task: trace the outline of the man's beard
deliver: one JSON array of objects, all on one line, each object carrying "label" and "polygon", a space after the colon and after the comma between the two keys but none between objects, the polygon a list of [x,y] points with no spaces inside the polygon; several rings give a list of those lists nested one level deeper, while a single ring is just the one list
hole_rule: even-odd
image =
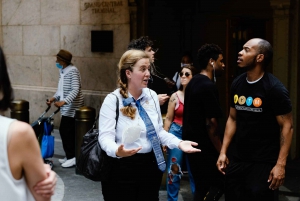
[{"label": "man's beard", "polygon": [[257,54],[253,59],[252,62],[247,63],[249,64],[246,64],[245,68],[246,66],[247,71],[249,71],[253,69],[254,69],[255,65],[256,67],[257,61],[256,63],[256,58]]}]

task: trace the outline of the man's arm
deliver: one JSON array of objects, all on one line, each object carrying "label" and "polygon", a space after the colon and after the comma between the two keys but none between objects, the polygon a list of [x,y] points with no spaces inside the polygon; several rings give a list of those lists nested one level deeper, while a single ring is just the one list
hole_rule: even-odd
[{"label": "man's arm", "polygon": [[280,127],[280,150],[276,165],[274,167],[270,173],[269,177],[268,182],[272,182],[271,183],[269,187],[270,189],[274,190],[278,188],[282,185],[283,185],[285,177],[285,169],[287,157],[289,153],[289,151],[291,144],[293,132],[293,121],[292,114],[291,112],[289,113],[284,115],[280,115],[276,116],[277,121]]},{"label": "man's arm", "polygon": [[224,137],[222,146],[218,160],[216,166],[217,164],[218,169],[221,173],[225,174],[225,168],[226,170],[228,163],[229,165],[229,161],[226,155],[228,148],[236,131],[236,109],[231,107],[230,110],[229,116],[226,124]]},{"label": "man's arm", "polygon": [[214,146],[219,153],[220,153],[222,144],[220,138],[218,124],[218,122],[216,118],[207,118],[207,124],[206,124],[209,137]]}]

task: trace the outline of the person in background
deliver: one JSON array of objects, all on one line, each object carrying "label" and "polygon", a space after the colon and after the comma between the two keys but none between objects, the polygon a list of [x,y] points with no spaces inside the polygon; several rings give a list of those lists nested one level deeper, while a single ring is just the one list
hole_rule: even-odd
[{"label": "person in background", "polygon": [[[150,82],[148,83],[148,87],[151,89],[153,89],[152,84],[153,86],[153,80],[157,78],[159,79],[157,80],[163,80],[164,83],[166,83],[167,88],[173,87],[173,86],[175,83],[171,80],[160,73],[157,70],[154,64],[155,58],[155,54],[158,50],[159,49],[154,49],[152,48],[153,44],[153,40],[152,42],[148,37],[149,36],[143,36],[139,38],[132,40],[129,44],[127,49],[129,50],[132,49],[141,50],[145,52],[149,57],[150,58],[151,66],[150,73],[151,71]],[[166,92],[163,94],[158,94],[159,102],[161,106],[169,99],[169,97]],[[154,76],[155,78],[152,77]]]},{"label": "person in background", "polygon": [[[192,65],[187,64],[180,69],[182,69],[179,74],[180,78],[180,82],[181,84],[178,91],[172,94],[169,101],[168,109],[164,123],[164,128],[167,132],[171,133],[177,137],[177,138],[182,139],[182,122],[184,106],[184,99],[185,89],[189,82],[196,73],[196,69]],[[167,185],[168,201],[178,201],[178,194],[180,187],[180,182],[182,174],[183,152],[178,149],[167,149]],[[193,194],[194,192],[194,182],[190,171],[189,170],[190,183]],[[187,169],[189,169],[189,165],[187,162]]]},{"label": "person in background", "polygon": [[84,105],[84,101],[83,96],[81,89],[81,79],[80,74],[77,68],[71,63],[72,55],[69,51],[61,49],[56,56],[56,66],[59,70],[60,74],[57,92],[55,94],[52,98],[48,99],[46,103],[50,105],[54,102],[55,107],[60,107],[61,116],[61,120],[59,130],[61,137],[63,146],[66,156],[64,159],[59,159],[61,166],[65,168],[74,166],[76,164],[75,153],[75,110],[78,109]]},{"label": "person in background", "polygon": [[195,185],[194,201],[211,200],[217,200],[222,196],[224,187],[224,177],[218,170],[215,165],[217,159],[221,148],[221,144],[220,133],[218,123],[218,119],[222,117],[222,112],[219,101],[218,92],[215,82],[217,77],[221,76],[224,69],[223,53],[220,47],[214,44],[204,44],[198,51],[197,56],[199,64],[200,72],[191,79],[185,90],[185,105],[183,115],[182,139],[194,141],[198,143],[198,148],[201,148],[202,152],[198,153],[188,154],[187,156],[192,174],[194,179]]},{"label": "person in background", "polygon": [[159,190],[163,173],[166,168],[166,166],[160,144],[165,145],[172,149],[180,149],[185,152],[190,153],[198,152],[201,150],[193,148],[197,143],[181,140],[163,129],[162,120],[159,104],[158,96],[155,92],[147,87],[150,76],[150,58],[144,51],[138,50],[128,50],[122,56],[118,64],[119,70],[119,88],[112,92],[119,98],[120,114],[116,123],[116,97],[112,94],[108,94],[103,103],[100,110],[99,125],[99,141],[101,148],[105,151],[108,156],[118,159],[111,169],[110,178],[105,181],[101,180],[102,191],[105,201],[114,201],[118,200],[131,201],[159,201]]},{"label": "person in background", "polygon": [[188,64],[192,66],[193,66],[192,58],[190,54],[188,52],[184,53],[184,54],[181,59],[180,67],[174,75],[173,78],[173,80],[176,84],[177,89],[179,89],[181,84],[181,80],[179,74],[182,68],[183,67]]},{"label": "person in background", "polygon": [[236,78],[231,85],[230,98],[230,110],[228,119],[226,125],[223,145],[217,163],[218,170],[226,176],[225,191],[225,199],[231,201],[237,201],[241,200],[248,201],[252,200],[261,201],[278,201],[278,188],[284,183],[285,175],[285,168],[291,144],[293,132],[293,118],[291,101],[289,97],[289,93],[282,83],[272,74],[266,72],[266,68],[272,60],[273,54],[273,49],[269,42],[263,39],[258,38],[254,38],[245,43],[242,50],[238,54],[238,58],[237,63],[240,68],[246,68],[247,71]]},{"label": "person in background", "polygon": [[13,99],[13,91],[8,74],[4,54],[1,47],[0,49],[0,186],[1,186],[0,190],[1,200],[28,201],[39,200],[50,200],[52,195],[53,195],[57,180],[55,172],[52,171],[49,165],[44,164],[41,154],[39,145],[34,132],[32,128],[29,124],[3,116],[3,114],[10,106]]}]

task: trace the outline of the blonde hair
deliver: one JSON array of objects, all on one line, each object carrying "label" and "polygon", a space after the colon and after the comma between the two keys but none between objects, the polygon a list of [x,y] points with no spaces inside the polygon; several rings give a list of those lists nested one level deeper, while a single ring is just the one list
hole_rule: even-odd
[{"label": "blonde hair", "polygon": [[[149,59],[149,57],[144,51],[138,50],[127,50],[122,56],[120,60],[118,65],[119,73],[119,78],[118,80],[120,88],[120,93],[124,99],[128,98],[128,80],[126,74],[126,70],[128,70],[132,71],[132,66],[133,66],[141,59],[145,59],[143,58]],[[136,108],[134,108],[130,105],[124,107],[120,109],[123,114],[124,115],[129,117],[133,120],[135,118]]]}]

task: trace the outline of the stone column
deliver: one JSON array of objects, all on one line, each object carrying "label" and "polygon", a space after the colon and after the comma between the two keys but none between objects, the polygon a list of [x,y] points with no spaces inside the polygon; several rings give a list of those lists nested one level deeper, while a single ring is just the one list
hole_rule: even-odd
[{"label": "stone column", "polygon": [[300,111],[299,103],[300,97],[300,91],[299,93],[300,85],[299,79],[300,75],[300,36],[299,38],[300,30],[299,26],[300,22],[300,0],[292,0],[291,3],[290,27],[290,46],[289,53],[290,51],[289,60],[290,69],[289,73],[290,77],[289,82],[290,86],[289,88],[293,109],[294,131],[293,139],[291,149],[291,158],[300,158],[300,132],[298,132],[297,125],[300,125],[300,118],[298,118]]},{"label": "stone column", "polygon": [[3,44],[3,39],[2,24],[2,0],[0,0],[0,45],[2,48]]},{"label": "stone column", "polygon": [[299,114],[298,103],[300,93],[298,92],[299,84],[298,80],[299,74],[299,10],[299,0],[270,0],[271,5],[273,9],[273,22],[274,20],[273,29],[274,34],[273,43],[274,52],[273,65],[273,73],[276,77],[280,79],[282,83],[286,86],[290,93],[293,109],[294,130],[293,139],[290,152],[290,157],[293,159],[299,157],[299,148],[300,136],[297,131],[297,125],[299,121],[298,114]]},{"label": "stone column", "polygon": [[274,36],[273,43],[274,52],[273,63],[273,73],[288,89],[288,84],[289,62],[289,16],[290,0],[270,0],[271,5],[273,9],[273,22],[274,20],[273,29]]},{"label": "stone column", "polygon": [[130,40],[138,38],[137,37],[137,5],[136,0],[128,0],[129,11],[130,15]]}]

